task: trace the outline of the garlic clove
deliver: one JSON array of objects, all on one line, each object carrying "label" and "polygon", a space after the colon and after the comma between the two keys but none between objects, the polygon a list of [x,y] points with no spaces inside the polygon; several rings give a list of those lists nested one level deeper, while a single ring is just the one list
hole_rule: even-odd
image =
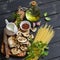
[{"label": "garlic clove", "polygon": [[32,33],[33,32],[36,32],[37,30],[36,26],[35,28],[31,28]]}]

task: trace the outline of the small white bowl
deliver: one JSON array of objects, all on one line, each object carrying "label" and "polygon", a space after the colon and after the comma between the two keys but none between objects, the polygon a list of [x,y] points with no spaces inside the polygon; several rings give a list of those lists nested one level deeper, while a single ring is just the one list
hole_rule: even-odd
[{"label": "small white bowl", "polygon": [[[21,30],[25,31],[31,29],[31,23],[28,21],[22,21],[20,24],[20,26]],[[29,25],[29,28],[27,29],[22,28],[22,25],[25,24],[25,23]]]}]

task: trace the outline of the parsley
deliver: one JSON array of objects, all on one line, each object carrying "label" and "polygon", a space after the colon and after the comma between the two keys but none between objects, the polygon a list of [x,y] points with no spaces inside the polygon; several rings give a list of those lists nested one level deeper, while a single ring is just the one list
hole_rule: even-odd
[{"label": "parsley", "polygon": [[49,15],[48,14],[46,11],[44,14],[45,17]]},{"label": "parsley", "polygon": [[47,45],[47,44],[40,42],[35,42],[37,43],[32,43],[32,45],[28,47],[28,53],[27,51],[28,56],[24,59],[26,60],[30,60],[34,59],[35,60],[39,60],[37,59],[41,56],[45,56],[48,55],[48,51],[46,51],[44,50],[48,48]]},{"label": "parsley", "polygon": [[20,16],[18,15],[15,22],[15,23],[18,28],[21,21]]}]

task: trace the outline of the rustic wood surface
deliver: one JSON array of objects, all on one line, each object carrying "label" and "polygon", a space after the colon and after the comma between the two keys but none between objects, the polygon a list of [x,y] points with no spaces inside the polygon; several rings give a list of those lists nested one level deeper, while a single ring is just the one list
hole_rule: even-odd
[{"label": "rustic wood surface", "polygon": [[[46,22],[49,24],[53,26],[55,30],[55,35],[51,42],[50,41],[49,48],[50,46],[49,51],[49,55],[43,58],[44,59],[38,59],[41,60],[60,60],[60,0],[36,0],[39,4],[41,11],[41,16],[42,16],[40,20],[41,20],[43,25],[44,23],[45,25],[46,21],[44,21],[43,13],[47,11],[49,15],[47,16],[51,17],[52,20],[50,22]],[[28,3],[32,0],[0,0],[0,44],[1,44],[1,43],[3,39],[2,40],[3,36],[3,30],[5,26],[5,20],[4,19],[9,17],[9,15],[10,17],[12,13],[17,10],[18,6],[22,6],[25,7],[23,6],[28,7]],[[23,60],[19,58],[14,58],[12,57],[8,60]],[[0,56],[0,60],[5,60],[5,59],[1,53]],[[13,21],[13,19],[10,19],[10,21]],[[0,46],[1,46],[1,45],[0,45]]]}]

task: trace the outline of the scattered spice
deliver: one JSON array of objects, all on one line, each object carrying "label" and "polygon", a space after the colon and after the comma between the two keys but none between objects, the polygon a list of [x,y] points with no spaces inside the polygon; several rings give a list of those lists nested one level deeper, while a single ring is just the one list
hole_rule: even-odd
[{"label": "scattered spice", "polygon": [[24,29],[28,29],[29,27],[30,26],[26,23],[22,25],[23,30]]}]

